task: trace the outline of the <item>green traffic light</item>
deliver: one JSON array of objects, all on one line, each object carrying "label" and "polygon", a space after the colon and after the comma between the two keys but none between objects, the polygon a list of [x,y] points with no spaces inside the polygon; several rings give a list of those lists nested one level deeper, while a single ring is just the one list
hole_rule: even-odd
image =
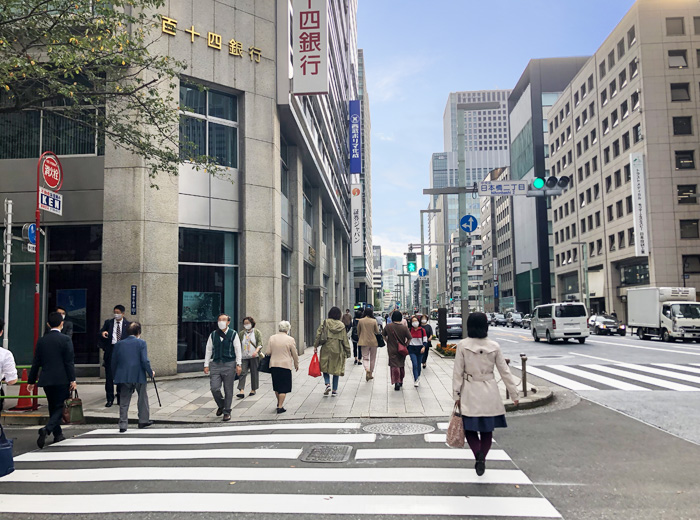
[{"label": "green traffic light", "polygon": [[407,271],[411,273],[416,272],[417,265],[414,263],[409,262],[407,265]]},{"label": "green traffic light", "polygon": [[536,177],[532,182],[532,186],[536,189],[542,189],[545,185],[545,179],[541,177]]}]

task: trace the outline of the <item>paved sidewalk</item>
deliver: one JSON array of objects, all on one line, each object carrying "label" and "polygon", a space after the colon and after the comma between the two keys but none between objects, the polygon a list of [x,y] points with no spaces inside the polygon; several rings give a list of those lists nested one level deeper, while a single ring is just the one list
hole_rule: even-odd
[{"label": "paved sidewalk", "polygon": [[[248,397],[250,382],[249,376],[244,400],[233,397],[232,422],[269,420],[351,418],[448,417],[453,410],[452,387],[453,358],[443,358],[431,351],[426,368],[422,374],[419,388],[414,387],[410,359],[406,363],[406,376],[402,391],[395,391],[390,381],[386,347],[378,351],[375,379],[366,383],[364,367],[353,365],[353,358],[347,360],[345,376],[341,377],[337,397],[323,396],[325,387],[322,377],[314,378],[308,376],[308,368],[314,350],[310,349],[300,358],[300,368],[293,376],[293,389],[285,401],[286,413],[278,415],[270,374],[260,374],[261,385],[254,397]],[[208,376],[194,377],[190,373],[186,377],[157,381],[162,408],[158,404],[153,385],[149,382],[149,394],[152,420],[166,422],[220,422],[221,418],[215,416],[216,407],[210,392]],[[118,422],[118,405],[105,409],[104,384],[83,384],[79,381],[79,393],[86,417],[92,422]],[[551,399],[550,389],[540,388],[533,398],[521,399],[521,406]],[[135,397],[130,408],[130,419],[136,420],[137,416]],[[505,399],[505,389],[501,383],[502,396],[507,405],[512,403]],[[46,414],[46,406],[39,410]]]}]

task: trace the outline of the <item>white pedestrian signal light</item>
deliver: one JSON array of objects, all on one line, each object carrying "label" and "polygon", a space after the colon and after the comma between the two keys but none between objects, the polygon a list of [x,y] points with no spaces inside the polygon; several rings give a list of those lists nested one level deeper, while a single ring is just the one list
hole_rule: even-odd
[{"label": "white pedestrian signal light", "polygon": [[418,270],[417,269],[416,253],[407,253],[407,271],[410,273],[414,273]]},{"label": "white pedestrian signal light", "polygon": [[561,195],[565,189],[569,188],[570,180],[568,176],[559,177],[553,176],[547,177],[535,177],[531,182],[527,194],[528,197],[540,197]]}]

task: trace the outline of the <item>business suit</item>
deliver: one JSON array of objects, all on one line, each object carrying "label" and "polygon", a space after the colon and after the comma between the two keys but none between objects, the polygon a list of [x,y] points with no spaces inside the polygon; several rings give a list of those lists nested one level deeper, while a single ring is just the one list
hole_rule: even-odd
[{"label": "business suit", "polygon": [[[114,383],[111,365],[111,361],[113,352],[113,346],[117,343],[115,335],[115,324],[116,320],[113,318],[105,321],[99,333],[100,348],[104,350],[103,363],[105,370],[105,389],[107,402],[110,406],[114,399]],[[130,322],[123,318],[118,324],[121,340],[129,336],[128,329]],[[102,336],[103,331],[108,333],[107,339]],[[119,388],[117,388],[117,399],[119,403]]]},{"label": "business suit", "polygon": [[[63,323],[63,327],[61,331],[62,333],[72,339],[73,333],[73,324],[72,322],[67,320],[68,319],[64,319]],[[47,325],[45,328],[45,334],[48,334],[50,332],[51,328]]]},{"label": "business suit", "polygon": [[70,397],[70,385],[75,379],[74,356],[73,344],[70,338],[62,333],[57,329],[52,329],[49,333],[38,340],[34,357],[28,380],[29,385],[36,385],[44,389],[48,402],[50,416],[48,422],[44,428],[46,432],[53,433],[55,439],[62,435],[61,424],[63,405],[64,401]]},{"label": "business suit", "polygon": [[131,397],[134,391],[138,391],[138,417],[139,425],[149,424],[149,405],[147,393],[147,375],[152,376],[152,370],[147,354],[147,345],[145,341],[133,336],[129,336],[114,345],[111,362],[111,366],[114,382],[118,384],[120,395],[120,417],[119,424],[120,430],[126,430],[128,423],[128,413]]}]

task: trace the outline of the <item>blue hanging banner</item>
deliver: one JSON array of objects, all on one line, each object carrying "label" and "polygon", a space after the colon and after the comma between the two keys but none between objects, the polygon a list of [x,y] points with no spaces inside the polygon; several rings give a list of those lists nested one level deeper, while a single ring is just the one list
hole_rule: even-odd
[{"label": "blue hanging banner", "polygon": [[351,174],[358,174],[362,173],[361,148],[361,106],[359,100],[351,100],[349,103],[349,118],[350,171]]}]

